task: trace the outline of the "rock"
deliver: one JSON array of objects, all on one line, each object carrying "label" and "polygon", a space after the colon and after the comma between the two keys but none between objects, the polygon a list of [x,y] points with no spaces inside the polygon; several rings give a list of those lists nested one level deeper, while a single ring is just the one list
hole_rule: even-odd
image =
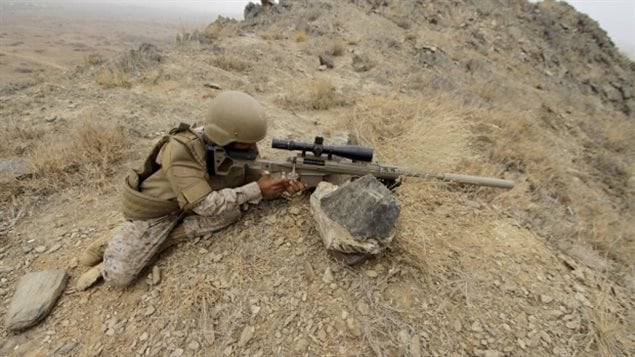
[{"label": "rock", "polygon": [[344,184],[340,187],[327,182],[321,182],[311,197],[311,211],[316,222],[317,229],[325,245],[328,250],[343,252],[364,252],[368,254],[377,254],[385,250],[395,236],[394,224],[400,212],[400,206],[387,188],[371,175],[367,175],[352,182]]},{"label": "rock", "polygon": [[39,246],[38,245],[35,249],[36,252],[39,253],[44,253],[46,251],[47,247],[43,245]]},{"label": "rock", "polygon": [[190,342],[187,346],[189,350],[195,351],[199,350],[200,346],[198,342],[194,341]]},{"label": "rock", "polygon": [[421,344],[419,336],[415,335],[413,335],[411,339],[409,348],[410,352],[410,356],[415,357],[421,357]]},{"label": "rock", "polygon": [[367,270],[366,273],[367,276],[371,278],[375,278],[379,275],[378,274],[376,271],[372,270]]},{"label": "rock", "polygon": [[8,159],[4,160],[0,160],[0,183],[6,183],[14,179],[18,179],[27,176],[31,175],[35,172],[30,163],[25,160],[21,159]]},{"label": "rock", "polygon": [[393,230],[395,222],[400,212],[400,207],[389,190],[372,175],[367,175],[342,186],[337,190],[321,199],[322,208],[329,218],[345,227],[358,239],[363,241],[373,237],[379,239],[389,236]]},{"label": "rock", "polygon": [[334,279],[331,268],[329,267],[327,267],[324,272],[322,279],[323,282],[328,284],[333,282],[334,280]]},{"label": "rock", "polygon": [[328,55],[324,54],[320,55],[319,54],[319,59],[320,65],[323,65],[330,69],[333,68],[334,68],[334,61],[332,57]]},{"label": "rock", "polygon": [[402,344],[403,345],[408,347],[411,339],[411,337],[407,329],[402,329],[398,334],[399,339]]},{"label": "rock", "polygon": [[75,348],[78,344],[78,342],[74,341],[72,341],[64,344],[54,351],[53,355],[56,356],[64,356],[71,355],[71,353]]},{"label": "rock", "polygon": [[346,324],[351,335],[355,337],[360,337],[362,334],[361,328],[359,322],[355,318],[351,317],[350,317],[346,320]]},{"label": "rock", "polygon": [[372,63],[367,55],[359,54],[357,54],[353,56],[352,62],[352,66],[355,72],[366,72],[373,68],[374,64]]},{"label": "rock", "polygon": [[221,86],[216,83],[212,82],[208,82],[204,84],[204,86],[210,88],[214,89],[218,89],[218,90],[222,89]]},{"label": "rock", "polygon": [[302,353],[306,351],[309,345],[309,342],[304,338],[300,338],[302,339],[298,340],[295,346],[295,350],[298,352]]},{"label": "rock", "polygon": [[253,336],[255,331],[255,327],[247,325],[243,330],[240,336],[239,341],[237,345],[239,347],[243,347],[251,340]]},{"label": "rock", "polygon": [[470,327],[471,331],[476,332],[482,332],[483,330],[480,322],[479,321],[475,321]]},{"label": "rock", "polygon": [[151,305],[147,307],[143,314],[145,315],[143,316],[151,316],[156,310],[157,309],[153,306]]},{"label": "rock", "polygon": [[565,326],[570,329],[575,330],[579,329],[580,325],[579,321],[577,320],[571,320],[567,322],[566,321]]},{"label": "rock", "polygon": [[541,294],[540,299],[543,304],[547,304],[553,301],[553,298],[547,295],[542,295]]},{"label": "rock", "polygon": [[155,265],[152,269],[152,280],[151,278],[152,285],[157,285],[160,283],[161,279],[161,272],[159,267]]},{"label": "rock", "polygon": [[184,350],[180,348],[176,348],[170,355],[170,357],[179,357],[183,355],[184,354]]},{"label": "rock", "polygon": [[62,247],[61,243],[57,243],[55,244],[50,248],[49,249],[47,252],[48,253],[52,253],[58,250]]},{"label": "rock", "polygon": [[23,329],[34,325],[46,316],[50,311],[66,286],[67,278],[65,271],[58,269],[53,269],[45,271],[29,273],[23,276],[18,283],[16,292],[10,304],[5,317],[5,328],[12,331]]}]

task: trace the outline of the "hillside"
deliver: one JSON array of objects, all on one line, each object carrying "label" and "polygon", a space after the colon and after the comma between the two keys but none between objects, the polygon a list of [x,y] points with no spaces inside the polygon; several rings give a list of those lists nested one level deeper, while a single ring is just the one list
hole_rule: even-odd
[{"label": "hillside", "polygon": [[[37,326],[16,335],[0,329],[0,355],[163,355],[170,356],[243,355],[406,356],[635,355],[635,235],[635,99],[633,95],[635,64],[622,56],[596,23],[566,4],[549,1],[533,4],[523,0],[372,1],[296,0],[273,6],[249,7],[244,22],[220,18],[204,28],[178,34],[170,46],[143,45],[110,58],[88,57],[82,66],[33,81],[0,87],[0,114],[6,124],[0,135],[0,160],[25,160],[29,169],[2,181],[0,236],[0,314],[4,315],[20,277],[28,272],[61,267],[71,276],[68,286],[50,315]],[[250,210],[239,223],[217,234],[188,242],[168,251],[129,288],[117,289],[102,284],[83,292],[73,291],[74,282],[87,268],[78,265],[77,254],[95,238],[112,233],[122,219],[117,191],[127,168],[137,166],[153,143],[178,120],[200,121],[208,103],[219,91],[205,84],[249,92],[265,106],[271,125],[261,151],[270,158],[290,155],[267,147],[273,136],[311,141],[319,133],[328,141],[345,131],[360,144],[374,147],[377,161],[428,172],[451,172],[507,178],[518,183],[509,191],[408,179],[394,192],[401,205],[398,232],[391,251],[356,268],[341,266],[328,256],[313,225],[307,197],[265,202]]]}]

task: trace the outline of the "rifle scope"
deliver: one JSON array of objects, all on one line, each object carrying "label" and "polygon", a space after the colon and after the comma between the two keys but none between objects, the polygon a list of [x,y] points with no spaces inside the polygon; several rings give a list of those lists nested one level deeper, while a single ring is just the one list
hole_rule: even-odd
[{"label": "rifle scope", "polygon": [[323,137],[316,136],[313,144],[302,142],[293,141],[288,139],[272,139],[272,148],[288,150],[295,150],[302,151],[302,155],[305,156],[307,151],[313,153],[316,157],[320,157],[323,153],[328,155],[329,160],[334,155],[350,159],[356,161],[363,161],[368,162],[372,161],[373,155],[373,149],[365,147],[352,145],[340,146],[333,146],[323,145]]}]

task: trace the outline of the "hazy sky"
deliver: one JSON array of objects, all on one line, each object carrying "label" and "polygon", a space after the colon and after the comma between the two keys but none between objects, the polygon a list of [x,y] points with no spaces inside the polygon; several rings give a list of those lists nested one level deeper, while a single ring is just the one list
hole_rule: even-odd
[{"label": "hazy sky", "polygon": [[[635,0],[568,0],[576,9],[589,15],[600,23],[601,28],[605,29],[615,44],[633,59],[635,59]],[[225,16],[242,17],[244,6],[250,1],[242,0],[115,0],[110,1],[106,0],[30,0],[31,3],[111,3],[123,5],[135,5],[176,9],[183,10],[195,10],[198,15],[211,14],[221,14]],[[0,3],[7,3],[13,1],[7,0],[0,0]]]}]

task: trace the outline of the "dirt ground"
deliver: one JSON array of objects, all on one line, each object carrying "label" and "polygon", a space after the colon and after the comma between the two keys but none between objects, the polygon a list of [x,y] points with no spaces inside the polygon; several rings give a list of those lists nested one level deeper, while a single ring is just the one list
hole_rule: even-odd
[{"label": "dirt ground", "polygon": [[[4,184],[0,249],[0,314],[4,316],[19,278],[27,272],[61,267],[70,275],[68,286],[49,316],[33,328],[15,334],[0,328],[0,355],[53,356],[61,355],[260,356],[519,356],[631,355],[635,353],[633,210],[634,142],[633,97],[628,95],[628,78],[633,78],[633,65],[602,40],[601,31],[561,3],[532,4],[518,0],[502,6],[496,1],[468,2],[458,9],[450,1],[420,6],[412,2],[387,2],[289,1],[289,7],[264,10],[248,22],[221,20],[198,30],[130,23],[126,31],[155,44],[157,48],[139,46],[108,30],[112,26],[100,21],[81,34],[63,30],[64,49],[59,56],[47,45],[47,55],[5,43],[29,32],[38,46],[56,40],[17,19],[39,15],[46,26],[53,26],[59,14],[15,12],[14,25],[2,28],[1,70],[14,74],[0,89],[0,114],[8,126],[0,138],[0,159],[23,158],[33,165],[33,174]],[[201,120],[208,101],[220,92],[205,83],[249,92],[264,105],[271,127],[260,149],[267,158],[283,158],[291,153],[275,151],[266,145],[276,136],[308,141],[320,133],[329,141],[339,132],[348,132],[361,144],[374,146],[377,160],[413,170],[494,176],[516,181],[512,191],[472,187],[407,178],[394,194],[402,206],[394,244],[386,253],[354,268],[338,264],[325,250],[310,216],[308,195],[262,203],[251,208],[238,223],[218,233],[183,243],[162,254],[129,288],[115,288],[102,283],[82,293],[73,289],[78,277],[88,269],[78,263],[78,254],[93,240],[112,233],[121,221],[118,189],[127,167],[137,166],[149,148],[178,120]],[[18,54],[55,65],[40,73],[15,73],[23,65]],[[335,67],[321,66],[318,56],[328,54]],[[84,55],[102,53],[103,61],[84,61]],[[73,43],[84,43],[90,50],[76,52]],[[91,138],[86,146],[77,135]],[[563,48],[563,41],[581,51]],[[37,61],[23,61],[35,69]]]}]

